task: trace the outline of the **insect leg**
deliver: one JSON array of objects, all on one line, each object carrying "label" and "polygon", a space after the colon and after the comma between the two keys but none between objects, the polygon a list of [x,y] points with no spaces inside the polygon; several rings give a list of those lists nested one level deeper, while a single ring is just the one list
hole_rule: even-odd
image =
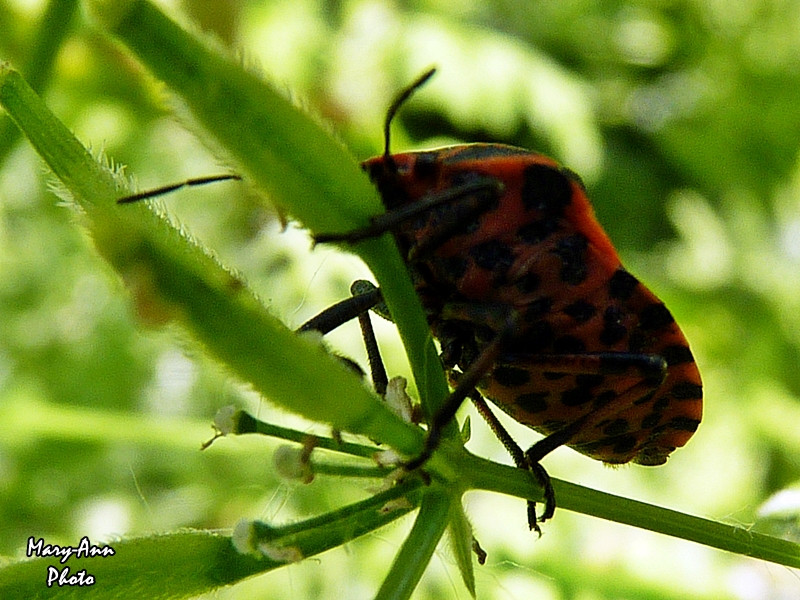
[{"label": "insect leg", "polygon": [[[372,381],[375,392],[383,398],[386,394],[388,383],[388,376],[380,352],[375,335],[370,316],[369,311],[364,311],[358,315],[359,324],[362,332],[362,336],[365,346],[369,363]],[[354,289],[359,282],[355,282],[351,288],[351,293],[356,294],[358,289]],[[378,288],[374,289],[379,292]]]},{"label": "insect leg", "polygon": [[[464,372],[457,377],[456,387],[440,409],[431,419],[423,451],[405,465],[410,470],[420,467],[431,455],[439,445],[443,429],[451,422],[464,399],[469,397],[492,430],[509,452],[517,466],[531,472],[544,491],[545,503],[545,515],[552,516],[556,502],[554,491],[549,476],[538,460],[532,460],[518,446],[496,418],[476,388],[481,379],[492,370],[508,341],[517,329],[517,316],[515,311],[497,305],[495,317],[505,312],[505,323],[491,342],[482,349]],[[531,501],[528,505],[528,519],[530,528],[540,533],[535,510],[535,503]]]},{"label": "insect leg", "polygon": [[219,175],[205,176],[185,180],[181,182],[171,184],[125,196],[117,199],[117,204],[126,204],[157,197],[164,195],[181,188],[198,186],[221,181],[232,180],[241,180],[242,176],[235,174],[221,174]]},{"label": "insect leg", "polygon": [[[351,289],[352,296],[331,306],[309,320],[298,328],[296,332],[317,331],[324,335],[335,329],[341,325],[355,318],[359,320],[370,366],[371,377],[375,391],[381,396],[385,395],[388,382],[388,377],[379,350],[369,315],[369,310],[382,303],[382,297],[379,288],[366,281],[358,280],[352,284]],[[350,364],[353,362],[343,357],[339,357]]]},{"label": "insect leg", "polygon": [[658,384],[667,374],[667,362],[662,356],[655,354],[624,352],[579,352],[575,353],[537,354],[505,353],[498,358],[498,364],[523,365],[543,372],[568,374],[601,375],[617,376],[621,377],[632,376],[651,379]]},{"label": "insect leg", "polygon": [[318,331],[324,335],[335,329],[341,325],[356,318],[380,302],[382,298],[379,288],[373,286],[370,290],[358,294],[334,304],[306,322],[298,328],[296,332],[313,331]]},{"label": "insect leg", "polygon": [[[593,455],[589,450],[590,446],[597,452],[608,447],[612,447],[621,437],[610,434],[597,440],[596,430],[619,416],[620,406],[634,406],[648,401],[661,385],[667,375],[667,363],[661,356],[649,354],[601,352],[593,353],[501,356],[498,361],[499,368],[506,365],[524,369],[532,374],[537,373],[551,376],[561,374],[573,376],[598,376],[629,379],[634,383],[613,396],[611,401],[604,404],[597,402],[598,395],[589,406],[588,400],[586,412],[540,440],[525,452],[527,465],[539,478],[548,476],[536,467],[545,456],[560,446],[569,444],[585,453]],[[538,521],[545,521],[553,516],[555,503],[545,501],[545,509]],[[537,428],[541,423],[527,421],[525,413],[514,415],[514,410],[509,410],[513,417],[524,424]],[[578,448],[581,438],[593,439],[585,448]],[[615,462],[610,452],[607,457],[597,457],[608,462]],[[617,462],[628,462],[632,457],[623,454],[624,458]],[[627,447],[623,452],[631,450]]]},{"label": "insect leg", "polygon": [[462,214],[455,218],[448,219],[449,229],[442,231],[441,235],[435,234],[440,244],[444,242],[448,232],[464,226],[465,220],[469,218],[471,213],[473,217],[485,212],[496,200],[503,186],[496,180],[486,177],[478,177],[470,181],[424,196],[418,200],[392,209],[385,213],[372,217],[368,226],[342,233],[318,234],[313,237],[317,243],[334,242],[338,241],[353,243],[365,239],[377,237],[385,233],[395,231],[411,219],[442,206],[451,206],[455,211],[463,200],[472,199],[471,205],[461,209]]},{"label": "insect leg", "polygon": [[444,428],[451,422],[462,403],[472,392],[477,386],[479,382],[493,367],[501,353],[511,334],[516,328],[516,319],[513,312],[508,315],[507,324],[494,338],[490,343],[483,348],[475,359],[458,379],[456,387],[429,422],[428,432],[422,452],[405,465],[409,469],[415,469],[422,465],[439,445]]},{"label": "insect leg", "polygon": [[[555,506],[555,498],[550,478],[542,466],[537,462],[530,462],[525,453],[503,426],[491,410],[483,396],[477,390],[473,390],[468,396],[478,412],[485,420],[494,434],[500,441],[509,453],[515,465],[519,468],[532,471],[540,485],[544,490],[545,506]],[[530,499],[527,503],[527,511],[529,528],[541,535],[541,530],[537,522],[536,503]],[[549,512],[546,507],[545,513]]]},{"label": "insect leg", "polygon": [[526,468],[526,461],[524,452],[503,426],[491,410],[482,395],[475,388],[467,395],[478,412],[487,423],[494,434],[506,449],[511,457],[515,465],[520,468]]}]

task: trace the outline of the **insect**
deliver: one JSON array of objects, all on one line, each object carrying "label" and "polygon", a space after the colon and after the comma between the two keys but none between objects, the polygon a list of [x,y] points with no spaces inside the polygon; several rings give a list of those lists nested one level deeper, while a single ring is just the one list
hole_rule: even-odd
[{"label": "insect", "polygon": [[[552,159],[520,148],[497,144],[466,144],[425,151],[391,154],[389,129],[398,109],[436,72],[432,68],[401,92],[386,113],[384,154],[361,163],[382,197],[386,212],[373,218],[366,228],[343,233],[316,235],[316,242],[354,242],[391,231],[402,251],[455,391],[429,425],[424,451],[407,465],[408,469],[421,466],[438,445],[441,433],[465,398],[470,397],[521,467],[531,470],[545,489],[545,508],[539,522],[553,515],[555,500],[549,477],[539,461],[558,446],[566,445],[594,459],[613,465],[631,462],[651,466],[663,464],[671,452],[686,444],[698,427],[702,413],[702,380],[687,341],[666,306],[622,265],[614,247],[596,219],[579,176]],[[376,287],[340,303],[300,327],[327,332],[381,302],[380,291]],[[523,453],[494,418],[483,396],[516,420],[546,436]],[[124,202],[157,195],[178,185],[120,199]],[[538,530],[534,504],[529,503],[529,524]],[[217,176],[187,182],[193,185],[237,176]]]},{"label": "insect", "polygon": [[666,306],[622,265],[613,245],[597,221],[579,176],[550,158],[521,148],[497,144],[470,144],[392,155],[389,145],[391,121],[402,103],[434,74],[433,68],[404,90],[386,114],[384,154],[366,161],[362,165],[379,191],[387,211],[362,230],[317,237],[317,241],[355,241],[391,230],[404,254],[433,334],[440,342],[444,366],[453,376],[455,391],[430,427],[425,452],[411,464],[418,467],[437,445],[440,432],[466,397],[480,400],[476,391],[521,423],[547,436],[514,461],[532,470],[549,493],[542,521],[552,515],[554,505],[549,480],[538,461],[561,444],[608,464],[636,463],[649,466],[664,464],[672,451],[686,444],[701,422],[702,382],[688,342]]}]

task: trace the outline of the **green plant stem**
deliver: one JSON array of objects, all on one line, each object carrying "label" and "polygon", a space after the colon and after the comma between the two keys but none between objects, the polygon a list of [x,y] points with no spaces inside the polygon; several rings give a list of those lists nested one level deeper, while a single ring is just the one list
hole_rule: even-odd
[{"label": "green plant stem", "polygon": [[245,411],[237,410],[232,417],[234,428],[230,433],[238,435],[254,433],[300,443],[305,443],[309,438],[313,438],[315,447],[372,459],[376,453],[381,452],[381,448],[336,440],[332,438],[313,436],[303,432],[265,422],[257,419]]},{"label": "green plant stem", "polygon": [[261,552],[257,547],[262,544],[267,544],[282,548],[296,548],[302,557],[312,556],[374,530],[405,515],[419,504],[422,497],[418,492],[422,484],[419,478],[410,478],[402,483],[359,502],[348,505],[339,509],[307,520],[276,527],[260,522],[252,522],[251,538],[249,542],[253,547],[253,552]]},{"label": "green plant stem", "polygon": [[[29,56],[22,67],[22,71],[32,89],[41,94],[50,81],[57,54],[63,42],[72,30],[73,18],[79,4],[78,0],[49,0],[39,22]],[[0,165],[4,162],[5,158],[14,146],[20,135],[20,131],[9,118],[4,115],[0,117]]]},{"label": "green plant stem", "polygon": [[[796,568],[800,567],[800,545],[778,538],[749,531],[744,527],[720,523],[592,489],[552,478],[559,510],[569,510],[695,542],[711,547]],[[542,500],[541,489],[529,474],[516,468],[490,462],[467,453],[461,467],[470,480],[466,485],[472,489],[481,489],[538,501]]]},{"label": "green plant stem", "polygon": [[370,466],[349,465],[338,462],[320,460],[312,457],[311,462],[310,460],[312,472],[317,475],[321,475],[353,478],[362,479],[379,479],[387,477],[391,473],[391,469],[383,467]]},{"label": "green plant stem", "polygon": [[[715,522],[646,503],[622,497],[552,478],[559,510],[567,510],[645,529],[727,551],[792,567],[800,568],[800,546],[792,542],[750,531],[743,527]],[[470,489],[480,489],[537,501],[542,501],[542,491],[537,482],[526,472],[513,467],[497,464],[465,452],[458,452],[452,459],[457,469],[467,475],[465,484]],[[298,432],[290,438],[283,435],[276,429],[269,434],[301,442]],[[354,455],[360,455],[366,447],[355,446]]]},{"label": "green plant stem", "polygon": [[396,557],[389,572],[376,596],[376,600],[405,600],[411,597],[443,533],[453,504],[461,499],[437,486],[424,495],[419,514],[412,529]]}]

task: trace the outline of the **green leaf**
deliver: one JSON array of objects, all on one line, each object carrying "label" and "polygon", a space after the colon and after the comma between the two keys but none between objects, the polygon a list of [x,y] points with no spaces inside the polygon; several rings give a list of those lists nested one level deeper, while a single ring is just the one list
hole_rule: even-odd
[{"label": "green leaf", "polygon": [[118,270],[132,291],[140,317],[160,323],[174,317],[194,333],[210,353],[228,365],[242,380],[250,382],[270,400],[308,418],[388,443],[402,452],[413,454],[420,448],[421,431],[399,419],[362,385],[359,379],[329,356],[316,340],[294,334],[269,313],[238,277],[224,268],[164,218],[143,205],[120,207],[114,202],[120,194],[113,172],[98,163],[50,112],[16,72],[3,66],[0,70],[0,102],[62,182],[86,216],[85,222],[99,252]]},{"label": "green leaf", "polygon": [[[228,536],[202,531],[181,531],[167,534],[118,541],[107,544],[114,550],[114,555],[90,557],[72,556],[65,564],[60,563],[58,558],[38,558],[9,565],[0,570],[0,596],[9,600],[32,598],[60,600],[97,597],[108,598],[129,598],[134,597],[158,599],[186,598],[229,584],[269,568],[265,561],[241,554],[234,549]],[[52,574],[51,568],[60,572],[67,567],[69,575],[76,575],[82,570],[96,581],[92,587],[46,585],[48,575]],[[168,574],[163,568],[169,564]]]},{"label": "green leaf", "polygon": [[[417,481],[400,485],[362,501],[309,520],[275,527],[259,522],[239,524],[238,545],[252,545],[247,551],[237,550],[228,536],[206,531],[182,531],[147,537],[121,540],[108,544],[114,552],[92,557],[75,553],[62,563],[57,555],[48,557],[47,542],[43,540],[37,551],[41,557],[9,565],[0,570],[0,597],[9,600],[34,598],[60,600],[90,597],[167,599],[188,598],[234,583],[251,576],[284,566],[294,560],[310,557],[342,544],[403,516],[419,502],[419,494],[414,490],[421,484]],[[46,585],[47,578],[61,574],[66,567],[66,576],[94,577],[93,587]],[[36,556],[38,539],[31,538],[32,554]]]},{"label": "green leaf", "polygon": [[[242,168],[262,188],[269,191],[269,199],[315,233],[347,231],[366,224],[369,216],[383,212],[377,193],[352,156],[331,134],[266,82],[218,49],[184,31],[150,3],[142,0],[119,2],[96,0],[89,3],[98,19],[134,53],[160,79],[182,98],[194,116],[224,147]],[[377,278],[404,342],[424,408],[431,415],[447,395],[448,389],[425,319],[402,260],[390,235],[365,241],[352,248],[367,263]]]}]

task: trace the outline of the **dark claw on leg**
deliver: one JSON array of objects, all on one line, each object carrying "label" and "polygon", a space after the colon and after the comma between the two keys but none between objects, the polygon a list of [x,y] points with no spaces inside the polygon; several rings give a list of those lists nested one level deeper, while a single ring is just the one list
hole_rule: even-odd
[{"label": "dark claw on leg", "polygon": [[528,501],[528,518],[530,530],[537,532],[541,537],[541,530],[538,523],[543,522],[553,517],[556,506],[556,502],[555,495],[549,475],[543,467],[537,462],[528,463],[528,468],[535,477],[540,486],[544,489],[544,510],[541,516],[537,518],[536,509],[536,503],[532,501]]}]

